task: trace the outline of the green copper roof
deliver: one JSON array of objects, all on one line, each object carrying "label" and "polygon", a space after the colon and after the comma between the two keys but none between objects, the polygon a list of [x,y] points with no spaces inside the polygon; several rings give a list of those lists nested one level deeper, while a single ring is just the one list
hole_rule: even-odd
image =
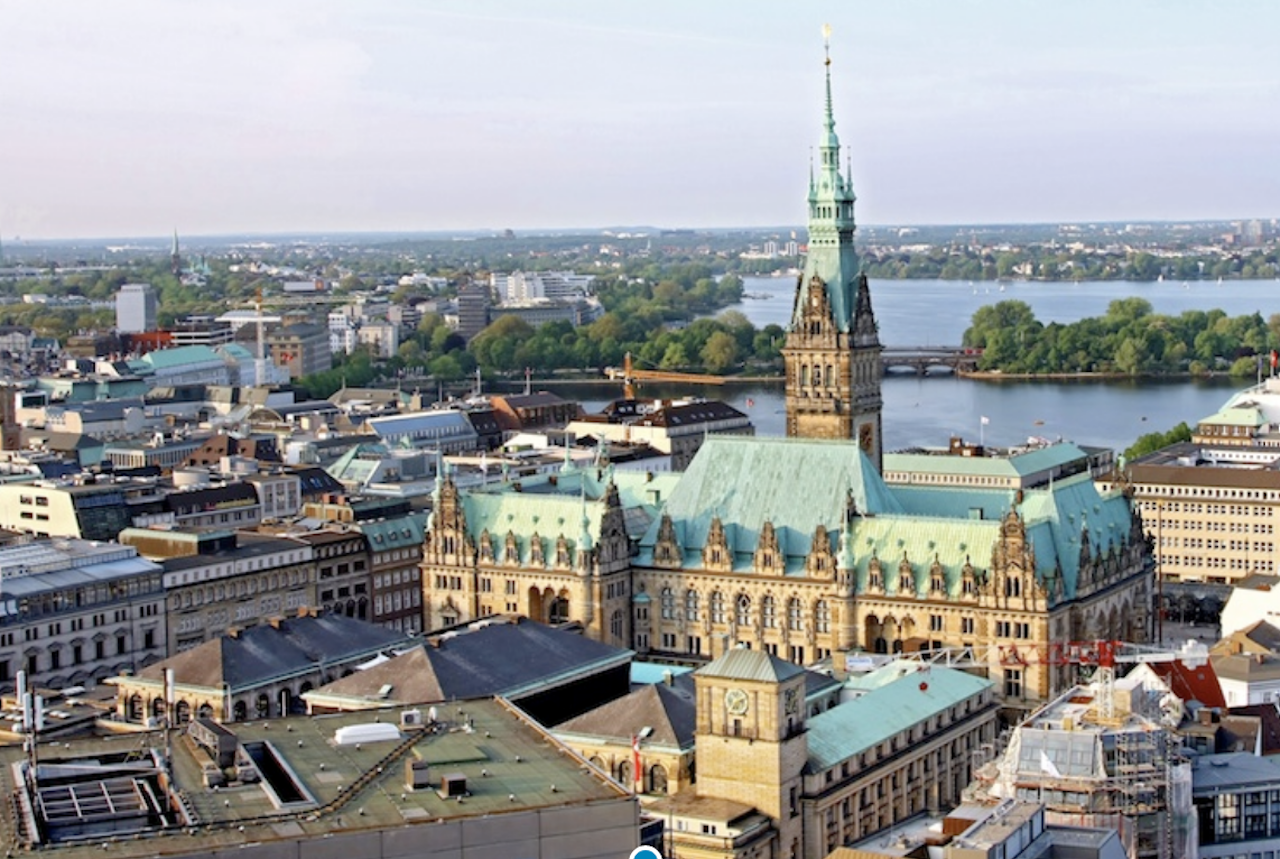
[{"label": "green copper roof", "polygon": [[1238,407],[1227,407],[1215,414],[1201,420],[1201,424],[1240,426],[1255,428],[1259,427],[1266,423],[1266,419],[1261,409],[1256,406],[1242,406]]},{"label": "green copper roof", "polygon": [[811,176],[808,197],[808,249],[803,273],[799,281],[792,323],[799,324],[809,285],[816,275],[824,283],[836,327],[843,332],[852,330],[856,309],[856,281],[861,268],[852,242],[855,225],[853,207],[855,199],[851,178],[842,175],[839,166],[841,152],[832,108],[830,70],[830,60],[828,56],[825,74],[826,97],[817,171]]},{"label": "green copper roof", "polygon": [[920,472],[977,477],[985,476],[1010,478],[1023,476],[1084,459],[1088,454],[1072,443],[1058,443],[1010,457],[989,457],[910,453],[886,453],[883,458],[885,472]]},{"label": "green copper roof", "polygon": [[854,700],[843,703],[811,718],[807,721],[808,765],[810,772],[820,772],[851,758],[976,695],[992,685],[991,681],[958,670],[934,667],[922,670],[920,664],[896,662],[863,678],[867,692]]},{"label": "green copper roof", "polygon": [[746,681],[781,682],[803,673],[804,669],[762,650],[753,650],[742,648],[731,648],[714,660],[696,671],[699,676]]},{"label": "green copper roof", "polygon": [[[877,514],[899,512],[901,508],[864,453],[853,442],[712,435],[708,437],[678,484],[671,492],[663,510],[673,520],[681,546],[687,549],[704,545],[713,519],[718,516],[725,526],[731,547],[739,553],[754,553],[763,523],[772,522],[783,554],[803,556],[808,550],[818,524],[834,530],[842,522],[849,492],[858,510]],[[651,556],[660,523],[654,523],[641,541],[643,558]],[[833,550],[836,532],[831,532]]]},{"label": "green copper roof", "polygon": [[617,490],[628,533],[635,537],[647,530],[656,516],[659,503],[679,479],[678,475],[587,468],[523,478],[519,481],[494,483],[470,489],[462,495],[468,531],[478,547],[483,531],[488,530],[495,559],[504,557],[506,536],[509,531],[516,534],[521,563],[528,563],[532,553],[531,537],[536,533],[543,542],[543,557],[548,565],[554,564],[556,543],[562,534],[575,554],[585,532],[590,541],[598,542],[608,486],[611,480]]},{"label": "green copper roof", "polygon": [[140,359],[155,370],[168,369],[186,365],[212,362],[221,363],[223,359],[211,347],[201,345],[169,348],[153,351],[146,354]]},{"label": "green copper roof", "polygon": [[[851,489],[857,511],[847,540],[858,592],[868,590],[872,559],[879,562],[884,590],[898,595],[904,586],[898,569],[905,558],[911,569],[910,589],[921,599],[930,594],[934,563],[941,567],[948,596],[960,597],[966,563],[980,574],[989,569],[1005,515],[1015,507],[1023,519],[1041,580],[1049,582],[1061,575],[1061,597],[1074,599],[1079,575],[1083,534],[1087,531],[1091,557],[1118,551],[1130,537],[1131,511],[1127,500],[1118,492],[1101,495],[1086,472],[1038,489],[1023,490],[1020,505],[1016,489],[925,486],[886,486],[854,443],[790,439],[714,436],[708,439],[678,484],[668,494],[661,512],[670,516],[686,569],[698,569],[713,519],[719,516],[732,551],[734,571],[750,572],[764,522],[773,523],[788,575],[805,576],[804,562],[819,524],[826,528],[833,553],[843,530],[846,495]],[[662,518],[656,514],[642,540],[636,564],[651,566]],[[924,464],[951,467],[957,457],[921,457]],[[1045,455],[1039,464],[1051,464],[1055,455]]]}]

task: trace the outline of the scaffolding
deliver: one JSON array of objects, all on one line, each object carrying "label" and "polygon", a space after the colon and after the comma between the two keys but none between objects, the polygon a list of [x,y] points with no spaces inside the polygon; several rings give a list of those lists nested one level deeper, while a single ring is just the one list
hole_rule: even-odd
[{"label": "scaffolding", "polygon": [[1106,707],[1098,696],[1117,692],[1112,684],[1100,683],[1093,687],[1075,687],[1025,720],[1014,731],[1004,756],[993,766],[989,763],[977,776],[974,786],[991,798],[1013,798],[1043,803],[1048,823],[1117,829],[1130,859],[1181,859],[1195,851],[1196,823],[1191,800],[1190,765],[1181,757],[1178,737],[1131,705],[1138,702],[1130,693]]}]

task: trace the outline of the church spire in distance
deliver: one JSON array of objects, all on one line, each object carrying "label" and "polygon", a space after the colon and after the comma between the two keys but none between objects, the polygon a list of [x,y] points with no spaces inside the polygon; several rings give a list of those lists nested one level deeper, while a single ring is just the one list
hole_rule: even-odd
[{"label": "church spire in distance", "polygon": [[792,315],[783,352],[786,375],[787,435],[796,437],[856,439],[878,470],[881,463],[880,342],[871,306],[870,291],[854,247],[854,194],[851,175],[842,175],[840,167],[841,146],[835,127],[831,74],[830,27],[824,25],[824,105],[816,171],[811,164],[808,194],[808,243],[804,269],[797,282]]}]

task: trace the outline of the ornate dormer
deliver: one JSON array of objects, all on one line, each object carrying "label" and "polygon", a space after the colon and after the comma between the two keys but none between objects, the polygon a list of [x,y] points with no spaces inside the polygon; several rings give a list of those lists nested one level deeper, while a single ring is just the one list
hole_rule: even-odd
[{"label": "ornate dormer", "polygon": [[729,545],[723,524],[719,516],[715,516],[712,520],[705,545],[702,554],[703,566],[709,570],[727,572],[732,571],[733,561],[733,552]]},{"label": "ornate dormer", "polygon": [[442,484],[438,484],[434,497],[434,504],[424,542],[423,562],[428,564],[458,566],[474,566],[476,559],[476,548],[468,532],[464,506],[455,483],[447,473]]},{"label": "ornate dormer", "polygon": [[654,548],[654,562],[656,566],[675,569],[681,567],[683,563],[683,552],[678,542],[674,523],[668,514],[663,513],[661,518],[656,542]]},{"label": "ornate dormer", "polygon": [[899,596],[908,597],[916,597],[917,591],[913,567],[904,549],[903,556],[898,565],[898,572],[897,591]]},{"label": "ornate dormer", "polygon": [[1025,522],[1015,509],[1011,509],[1002,520],[999,538],[992,552],[992,585],[989,595],[994,604],[1002,607],[1031,608],[1034,602],[1036,561],[1033,548],[1027,538]]},{"label": "ornate dormer", "polygon": [[519,545],[514,531],[509,530],[506,535],[504,542],[503,557],[503,563],[510,566],[514,566],[520,564],[520,556]]},{"label": "ornate dormer", "polygon": [[806,559],[806,571],[810,577],[822,579],[830,578],[834,571],[834,559],[832,555],[829,533],[824,525],[818,524],[815,530],[809,553]]},{"label": "ornate dormer", "polygon": [[947,595],[947,587],[945,570],[941,564],[937,553],[935,553],[935,557],[929,571],[930,581],[929,589],[931,598],[940,599],[945,599]]},{"label": "ornate dormer", "polygon": [[884,577],[881,562],[874,554],[868,564],[868,592],[882,594],[886,592]]},{"label": "ornate dormer", "polygon": [[758,573],[769,575],[783,575],[785,571],[785,561],[776,532],[771,522],[766,520],[762,526],[756,550],[753,559],[754,570]]},{"label": "ornate dormer", "polygon": [[977,600],[981,586],[977,572],[971,563],[969,557],[966,555],[965,563],[961,571],[961,598],[967,600]]},{"label": "ornate dormer", "polygon": [[479,559],[481,563],[493,564],[494,560],[494,556],[492,542],[490,533],[486,527],[482,532],[479,539]]}]

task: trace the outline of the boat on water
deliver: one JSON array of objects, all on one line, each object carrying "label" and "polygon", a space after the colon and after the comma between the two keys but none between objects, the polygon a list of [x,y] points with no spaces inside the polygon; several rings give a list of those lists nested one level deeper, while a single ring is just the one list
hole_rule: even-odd
[{"label": "boat on water", "polygon": [[767,293],[743,293],[741,298],[748,300],[764,300],[773,297]]}]

